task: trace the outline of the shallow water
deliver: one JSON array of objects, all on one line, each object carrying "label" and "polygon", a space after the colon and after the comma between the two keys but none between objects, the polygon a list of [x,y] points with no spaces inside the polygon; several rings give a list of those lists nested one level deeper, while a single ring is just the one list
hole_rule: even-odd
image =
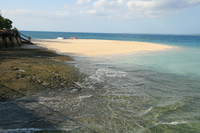
[{"label": "shallow water", "polygon": [[[64,132],[68,131],[73,132],[154,132],[162,130],[164,132],[179,132],[183,130],[186,131],[200,131],[199,126],[200,114],[199,112],[200,108],[199,104],[200,100],[200,79],[199,74],[193,75],[195,71],[192,69],[186,72],[179,69],[187,69],[180,64],[184,61],[180,60],[174,64],[172,63],[175,59],[170,59],[170,57],[179,52],[184,54],[184,50],[180,50],[178,51],[171,51],[147,53],[142,53],[135,55],[92,58],[76,58],[77,62],[76,66],[84,73],[88,75],[82,83],[77,83],[82,89],[81,91],[77,91],[75,87],[71,92],[64,87],[54,91],[48,91],[31,96],[27,96],[14,101],[0,103],[0,112],[5,115],[1,115],[1,132],[51,132]],[[189,64],[185,67],[194,66],[194,64]],[[162,56],[167,58],[164,62]]]},{"label": "shallow water", "polygon": [[81,72],[87,75],[83,81],[75,83],[83,89],[79,91],[75,88],[69,90],[66,88],[58,88],[58,90],[50,90],[31,96],[27,96],[13,101],[0,103],[0,132],[104,132],[108,133],[113,132],[134,132],[139,133],[143,132],[147,133],[160,132],[200,132],[200,58],[199,47],[196,46],[174,45],[179,47],[179,49],[155,52],[143,52],[124,55],[94,57],[74,57],[76,62],[75,65]]}]

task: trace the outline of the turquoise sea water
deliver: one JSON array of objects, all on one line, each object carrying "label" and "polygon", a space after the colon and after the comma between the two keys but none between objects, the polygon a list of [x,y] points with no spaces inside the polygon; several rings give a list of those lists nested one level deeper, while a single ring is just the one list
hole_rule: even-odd
[{"label": "turquoise sea water", "polygon": [[22,31],[22,33],[30,36],[34,39],[54,39],[58,37],[77,37],[83,39],[97,39],[118,40],[135,41],[150,42],[170,45],[178,48],[169,50],[150,52],[146,51],[121,55],[94,57],[78,57],[74,56],[75,62],[71,62],[83,73],[87,75],[83,81],[75,83],[83,90],[78,91],[74,87],[71,92],[65,88],[59,88],[55,91],[42,92],[32,96],[28,96],[9,102],[4,102],[0,103],[0,110],[4,115],[0,115],[0,132],[104,132],[108,133],[115,132],[145,133],[166,132],[196,133],[200,132],[200,41],[200,36],[196,35],[156,35],[134,34],[119,34],[97,33],[75,33],[53,32],[40,32]]}]

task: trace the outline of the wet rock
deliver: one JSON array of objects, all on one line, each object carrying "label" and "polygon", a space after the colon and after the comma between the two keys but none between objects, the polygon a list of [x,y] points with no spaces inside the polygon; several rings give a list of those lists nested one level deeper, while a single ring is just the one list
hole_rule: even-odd
[{"label": "wet rock", "polygon": [[16,71],[21,70],[19,68],[15,67],[14,66],[12,70]]},{"label": "wet rock", "polygon": [[50,85],[47,83],[42,83],[42,85],[46,86]]},{"label": "wet rock", "polygon": [[18,70],[18,71],[22,72],[26,72],[23,70]]},{"label": "wet rock", "polygon": [[[73,83],[78,81],[80,76],[76,68],[69,66],[62,61],[72,60],[65,56],[56,55],[55,53],[44,50],[11,49],[3,50],[0,49],[0,56],[1,57],[0,64],[1,62],[0,68],[1,72],[0,77],[0,102],[3,100],[12,100],[24,96],[28,95],[32,95],[39,92],[45,91],[50,89],[53,90],[64,88],[71,89],[75,89],[80,90],[81,88]],[[43,56],[41,58],[35,57],[39,55]],[[45,57],[54,57],[54,59]]]}]

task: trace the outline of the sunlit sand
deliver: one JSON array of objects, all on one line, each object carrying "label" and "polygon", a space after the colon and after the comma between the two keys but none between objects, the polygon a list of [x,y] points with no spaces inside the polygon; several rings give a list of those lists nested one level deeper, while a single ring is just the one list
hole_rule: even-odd
[{"label": "sunlit sand", "polygon": [[49,49],[53,49],[58,51],[61,53],[66,53],[79,55],[90,56],[96,56],[109,55],[124,54],[136,52],[145,51],[152,51],[163,50],[172,48],[171,46],[158,44],[141,42],[123,41],[104,40],[86,39],[66,39],[61,40],[57,39],[41,39],[37,40],[33,40],[33,43],[37,45],[38,46],[44,47]]}]

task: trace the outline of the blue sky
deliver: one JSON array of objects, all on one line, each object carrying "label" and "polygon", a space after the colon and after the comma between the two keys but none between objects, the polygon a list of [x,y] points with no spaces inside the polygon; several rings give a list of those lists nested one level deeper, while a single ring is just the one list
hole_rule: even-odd
[{"label": "blue sky", "polygon": [[137,33],[160,34],[200,34],[200,0],[50,0],[52,1],[46,0],[0,0],[0,9],[3,16],[12,20],[13,22],[13,26],[17,27],[20,30],[43,31],[52,31],[75,32],[120,33]]}]

